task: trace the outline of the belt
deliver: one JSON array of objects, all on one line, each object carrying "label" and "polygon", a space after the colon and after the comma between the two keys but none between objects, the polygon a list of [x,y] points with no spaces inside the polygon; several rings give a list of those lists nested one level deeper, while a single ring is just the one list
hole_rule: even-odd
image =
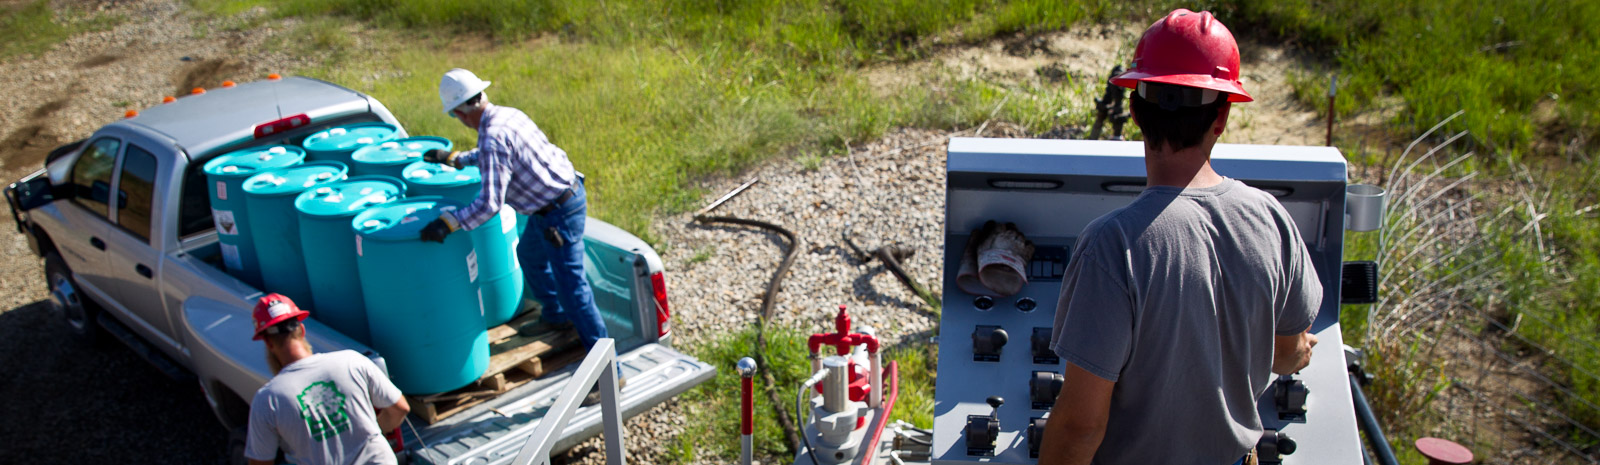
[{"label": "belt", "polygon": [[575,195],[571,188],[565,190],[556,198],[539,209],[534,212],[534,214],[543,216],[548,214],[553,211],[562,204],[571,199]]}]

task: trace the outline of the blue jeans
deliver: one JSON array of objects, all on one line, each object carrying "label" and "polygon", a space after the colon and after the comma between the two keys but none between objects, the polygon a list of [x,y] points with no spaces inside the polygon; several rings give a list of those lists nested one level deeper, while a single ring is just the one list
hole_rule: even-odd
[{"label": "blue jeans", "polygon": [[[586,192],[580,179],[573,187],[574,195],[545,215],[532,214],[517,248],[518,259],[530,284],[530,290],[542,308],[541,320],[556,324],[570,322],[574,325],[586,350],[592,348],[599,339],[608,337],[607,329],[594,302],[593,294],[584,272],[584,247],[583,240],[587,210]],[[556,248],[547,240],[545,230],[555,228],[565,243],[563,247]]]}]

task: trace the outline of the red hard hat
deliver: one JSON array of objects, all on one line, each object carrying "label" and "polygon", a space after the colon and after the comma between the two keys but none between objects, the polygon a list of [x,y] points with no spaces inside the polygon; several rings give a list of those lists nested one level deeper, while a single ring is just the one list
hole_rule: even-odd
[{"label": "red hard hat", "polygon": [[1136,90],[1140,82],[1159,83],[1215,90],[1227,94],[1229,102],[1249,102],[1254,100],[1243,88],[1239,80],[1240,56],[1236,42],[1230,31],[1209,12],[1196,13],[1185,9],[1177,9],[1148,28],[1141,38],[1135,51],[1133,67],[1129,70],[1110,79],[1111,84]]},{"label": "red hard hat", "polygon": [[292,300],[285,296],[274,293],[262,297],[254,308],[252,315],[255,325],[253,340],[261,340],[263,336],[263,331],[269,327],[293,318],[301,322],[310,314],[298,308]]}]

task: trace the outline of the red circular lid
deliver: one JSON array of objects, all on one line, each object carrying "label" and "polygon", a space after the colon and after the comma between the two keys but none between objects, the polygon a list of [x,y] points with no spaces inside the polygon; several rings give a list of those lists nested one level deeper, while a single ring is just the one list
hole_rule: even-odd
[{"label": "red circular lid", "polygon": [[1439,438],[1425,437],[1415,441],[1415,446],[1423,455],[1428,457],[1432,463],[1459,464],[1466,464],[1471,463],[1474,457],[1471,451],[1465,447],[1451,441]]}]

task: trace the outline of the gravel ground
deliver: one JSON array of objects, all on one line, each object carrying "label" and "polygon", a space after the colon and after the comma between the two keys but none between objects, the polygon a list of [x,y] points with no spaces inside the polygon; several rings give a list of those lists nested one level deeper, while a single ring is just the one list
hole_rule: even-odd
[{"label": "gravel ground", "polygon": [[[839,233],[852,224],[853,240],[865,250],[898,242],[916,253],[903,267],[934,294],[941,293],[945,156],[949,133],[923,130],[900,130],[874,142],[854,147],[848,155],[827,158],[813,165],[794,160],[774,160],[736,179],[715,180],[705,184],[707,203],[754,177],[761,181],[710,214],[773,222],[792,231],[803,243],[775,305],[773,324],[809,332],[830,331],[838,304],[849,305],[854,324],[872,326],[887,345],[930,335],[937,321],[925,304],[875,261],[866,264],[851,256]],[[758,228],[693,222],[690,212],[657,219],[653,232],[666,243],[661,253],[667,269],[676,345],[685,349],[754,323],[767,285],[788,246],[781,236]],[[661,446],[682,430],[684,409],[674,401],[628,421],[629,463],[660,463],[668,460],[669,451]],[[595,438],[574,449],[565,457],[573,463],[604,464],[603,441]],[[1019,129],[1004,124],[992,125],[985,136],[1022,136]],[[714,463],[711,458],[701,457],[696,462]]]}]

